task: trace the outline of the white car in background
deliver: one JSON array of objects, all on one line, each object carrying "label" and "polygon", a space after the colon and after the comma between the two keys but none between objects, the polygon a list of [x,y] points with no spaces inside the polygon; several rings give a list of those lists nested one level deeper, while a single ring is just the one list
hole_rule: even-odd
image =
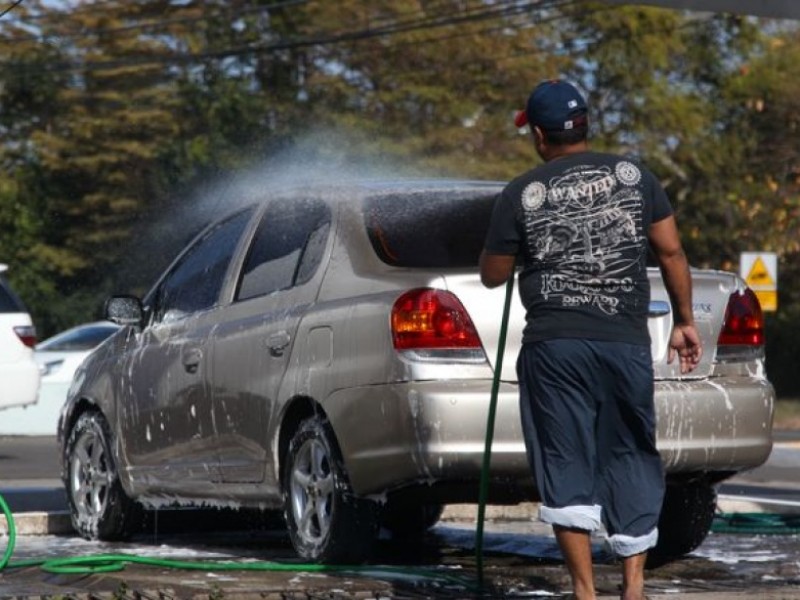
[{"label": "white car in background", "polygon": [[72,327],[45,340],[35,346],[34,359],[40,367],[42,390],[52,387],[63,388],[63,401],[66,397],[66,393],[76,370],[93,349],[118,330],[119,326],[109,321],[97,321]]},{"label": "white car in background", "polygon": [[23,303],[11,288],[8,282],[2,275],[9,268],[4,264],[0,264],[0,385],[2,389],[0,396],[0,409],[30,405],[36,403],[40,381],[39,369],[35,361],[33,348],[36,342],[36,332],[31,317]]},{"label": "white car in background", "polygon": [[100,344],[120,328],[109,321],[97,321],[76,326],[55,335],[36,345],[31,350],[29,361],[33,368],[38,383],[40,377],[41,383],[38,387],[38,401],[34,390],[35,403],[8,409],[3,412],[0,421],[0,435],[31,435],[50,436],[56,434],[58,420],[61,409],[65,401],[75,373],[86,357]]}]

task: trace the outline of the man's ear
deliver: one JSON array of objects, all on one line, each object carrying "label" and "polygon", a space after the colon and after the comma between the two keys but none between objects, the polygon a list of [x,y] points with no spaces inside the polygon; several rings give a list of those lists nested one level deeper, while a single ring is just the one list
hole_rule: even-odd
[{"label": "man's ear", "polygon": [[533,138],[533,145],[539,155],[543,157],[542,153],[547,151],[547,136],[542,128],[535,124],[532,130]]},{"label": "man's ear", "polygon": [[533,126],[532,131],[533,136],[535,142],[537,146],[546,144],[546,137],[544,131],[538,126]]}]

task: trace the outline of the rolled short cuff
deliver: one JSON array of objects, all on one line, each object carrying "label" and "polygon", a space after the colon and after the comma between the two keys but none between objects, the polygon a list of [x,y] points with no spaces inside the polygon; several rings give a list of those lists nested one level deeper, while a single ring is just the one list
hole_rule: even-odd
[{"label": "rolled short cuff", "polygon": [[559,508],[554,508],[541,505],[539,512],[539,517],[541,521],[554,525],[588,531],[597,531],[602,526],[601,517],[601,505],[584,505],[570,506]]},{"label": "rolled short cuff", "polygon": [[612,535],[607,539],[607,543],[610,550],[615,556],[623,558],[643,553],[656,545],[658,538],[658,531],[655,527],[646,535],[635,537],[618,534]]}]

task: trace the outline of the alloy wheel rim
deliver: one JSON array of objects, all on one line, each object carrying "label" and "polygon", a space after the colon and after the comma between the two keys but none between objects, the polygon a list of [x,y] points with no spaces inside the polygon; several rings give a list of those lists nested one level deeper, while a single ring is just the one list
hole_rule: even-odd
[{"label": "alloy wheel rim", "polygon": [[324,540],[330,528],[331,523],[334,488],[334,481],[329,453],[324,444],[319,439],[311,439],[304,442],[298,452],[292,468],[290,489],[293,515],[299,535],[307,542],[318,544]]},{"label": "alloy wheel rim", "polygon": [[73,450],[70,466],[70,489],[73,502],[79,515],[85,518],[94,518],[104,510],[108,497],[108,493],[112,477],[102,438],[95,432],[85,432],[78,439]]}]

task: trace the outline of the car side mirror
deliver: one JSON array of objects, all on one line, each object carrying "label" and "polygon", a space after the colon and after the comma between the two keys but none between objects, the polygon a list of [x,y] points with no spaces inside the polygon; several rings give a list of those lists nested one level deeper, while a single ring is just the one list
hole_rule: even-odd
[{"label": "car side mirror", "polygon": [[123,295],[119,296],[113,296],[106,301],[104,309],[106,319],[121,326],[140,326],[143,324],[144,312],[141,301],[138,297],[132,296]]}]

